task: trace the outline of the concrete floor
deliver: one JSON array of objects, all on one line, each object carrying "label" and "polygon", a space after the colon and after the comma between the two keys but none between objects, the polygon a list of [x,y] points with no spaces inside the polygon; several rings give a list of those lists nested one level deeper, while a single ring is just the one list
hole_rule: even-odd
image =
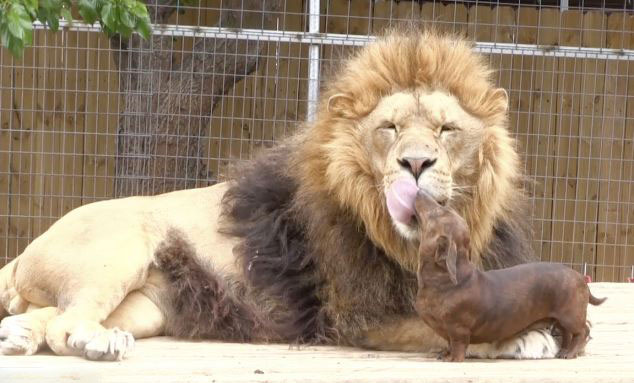
[{"label": "concrete floor", "polygon": [[300,350],[284,345],[253,345],[204,342],[185,342],[167,338],[157,338],[138,341],[135,351],[130,358],[120,362],[92,362],[72,357],[58,357],[48,354],[25,357],[0,357],[0,382],[21,383],[72,382],[132,382],[136,383],[185,382],[355,382],[540,382],[604,382],[609,383],[634,382],[634,284],[592,283],[591,288],[594,296],[610,298],[602,306],[589,308],[589,318],[593,321],[592,338],[586,349],[586,355],[575,360],[539,360],[535,361],[495,360],[470,360],[462,364],[444,363],[415,354],[378,352],[330,347],[307,347]]}]

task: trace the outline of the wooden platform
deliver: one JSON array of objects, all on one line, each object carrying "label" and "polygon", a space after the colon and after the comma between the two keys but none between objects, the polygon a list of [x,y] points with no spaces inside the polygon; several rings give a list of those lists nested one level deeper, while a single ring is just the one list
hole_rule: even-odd
[{"label": "wooden platform", "polygon": [[133,356],[121,362],[91,362],[79,358],[44,355],[25,357],[0,357],[0,383],[83,382],[149,382],[153,383],[168,382],[297,382],[454,382],[576,382],[634,383],[634,284],[591,284],[595,296],[610,298],[601,307],[590,307],[590,318],[594,324],[591,341],[588,345],[586,356],[573,360],[545,360],[529,361],[501,360],[470,360],[461,364],[439,362],[416,354],[378,352],[328,347],[309,347],[298,350],[285,345],[266,346],[201,342],[184,342],[166,338],[158,338],[139,341]]}]

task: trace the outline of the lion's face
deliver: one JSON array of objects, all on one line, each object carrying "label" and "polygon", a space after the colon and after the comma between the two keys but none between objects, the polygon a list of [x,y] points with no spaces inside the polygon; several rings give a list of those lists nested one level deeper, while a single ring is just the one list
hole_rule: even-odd
[{"label": "lion's face", "polygon": [[[419,188],[426,191],[441,204],[451,204],[456,193],[470,187],[469,181],[476,170],[476,163],[484,126],[482,122],[465,111],[455,97],[445,92],[420,90],[414,91],[398,92],[383,98],[372,112],[359,123],[362,128],[363,145],[369,158],[376,183],[382,187],[384,197],[394,181],[403,178],[413,180]],[[405,223],[392,219],[397,231],[406,238],[413,239],[419,235],[416,220]]]}]

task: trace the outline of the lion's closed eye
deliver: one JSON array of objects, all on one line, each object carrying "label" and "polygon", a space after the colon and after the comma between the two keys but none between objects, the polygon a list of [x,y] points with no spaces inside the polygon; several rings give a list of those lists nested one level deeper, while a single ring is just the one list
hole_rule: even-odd
[{"label": "lion's closed eye", "polygon": [[463,130],[455,124],[451,123],[447,123],[449,124],[443,124],[440,129],[440,135],[442,136],[446,136],[452,133],[459,132],[457,131]]},{"label": "lion's closed eye", "polygon": [[384,122],[378,126],[378,129],[388,131],[398,132],[398,128],[397,125],[391,122]]},{"label": "lion's closed eye", "polygon": [[396,140],[398,133],[398,129],[397,125],[391,122],[384,122],[377,127],[377,131],[385,142],[390,143]]}]

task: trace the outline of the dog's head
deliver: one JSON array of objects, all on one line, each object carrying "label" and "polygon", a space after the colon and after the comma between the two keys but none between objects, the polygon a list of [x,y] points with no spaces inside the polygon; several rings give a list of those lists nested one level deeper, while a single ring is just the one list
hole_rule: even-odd
[{"label": "dog's head", "polygon": [[[419,222],[420,231],[419,260],[420,266],[425,262],[434,262],[439,268],[448,273],[449,277],[454,285],[458,284],[457,265],[459,253],[468,257],[469,251],[469,232],[466,222],[452,209],[440,205],[430,196],[423,192],[419,192],[415,200],[416,215]],[[419,266],[419,281],[422,270]]]}]

